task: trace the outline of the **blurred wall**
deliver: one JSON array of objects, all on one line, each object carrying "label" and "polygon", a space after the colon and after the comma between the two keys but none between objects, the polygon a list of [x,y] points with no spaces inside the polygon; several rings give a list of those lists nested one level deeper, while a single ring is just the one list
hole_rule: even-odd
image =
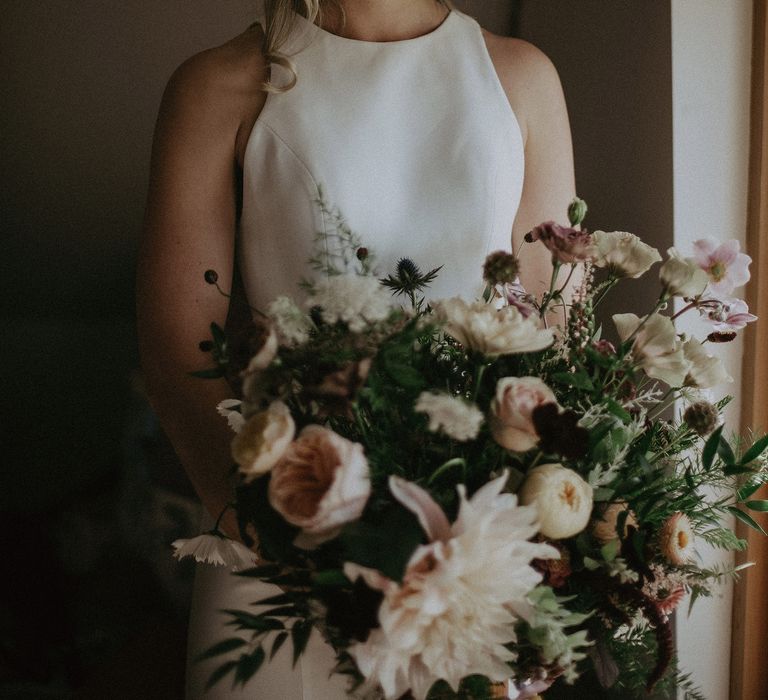
[{"label": "blurred wall", "polygon": [[[604,0],[521,0],[516,34],[539,47],[551,58],[560,75],[571,120],[578,195],[587,201],[590,210],[584,225],[589,229],[628,230],[663,251],[673,243],[673,219],[671,14],[669,1],[639,3]],[[659,290],[645,280],[623,280],[619,289],[626,293],[609,296],[600,312],[607,335],[614,332],[609,316],[620,311],[646,311],[653,306]]]},{"label": "blurred wall", "polygon": [[[745,244],[748,183],[752,0],[735,0],[726,5],[716,0],[672,0],[674,88],[673,92],[674,140],[675,245],[683,251],[690,251],[694,240],[708,236],[720,239],[737,238]],[[724,700],[729,697],[729,673],[733,582],[726,579],[715,595],[698,601],[691,615],[678,619],[678,641],[681,663],[693,672],[711,700]],[[709,351],[722,358],[735,383],[718,386],[714,391],[717,399],[727,394],[735,395],[725,414],[729,431],[739,432],[742,335],[733,342],[711,346]],[[706,565],[733,566],[733,554],[701,544],[697,547]],[[694,313],[681,316],[678,328],[701,337],[703,324]]]}]

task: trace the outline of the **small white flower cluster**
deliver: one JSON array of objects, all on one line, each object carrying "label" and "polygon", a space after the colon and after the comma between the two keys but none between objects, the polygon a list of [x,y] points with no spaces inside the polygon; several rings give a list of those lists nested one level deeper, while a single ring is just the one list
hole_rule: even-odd
[{"label": "small white flower cluster", "polygon": [[320,307],[323,320],[330,325],[341,321],[346,322],[352,332],[360,333],[370,324],[387,320],[392,310],[390,295],[377,278],[370,276],[344,275],[335,275],[322,280],[316,285],[307,303],[307,308]]},{"label": "small white flower cluster", "polygon": [[266,311],[273,321],[281,344],[291,346],[303,344],[309,339],[309,331],[312,325],[311,321],[303,311],[297,307],[293,300],[285,296],[280,296],[271,303]]},{"label": "small white flower cluster", "polygon": [[442,393],[422,392],[418,398],[414,407],[415,411],[428,414],[429,420],[428,430],[435,432],[441,430],[450,437],[458,441],[468,441],[476,438],[483,421],[483,414],[478,407],[457,397]]}]

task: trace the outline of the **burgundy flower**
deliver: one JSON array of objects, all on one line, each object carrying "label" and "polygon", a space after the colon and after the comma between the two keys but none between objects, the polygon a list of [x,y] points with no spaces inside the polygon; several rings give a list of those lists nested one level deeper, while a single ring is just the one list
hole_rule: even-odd
[{"label": "burgundy flower", "polygon": [[577,425],[581,417],[570,409],[560,413],[557,404],[549,403],[537,407],[533,410],[532,415],[535,428],[540,437],[539,447],[546,453],[557,454],[569,459],[577,459],[586,455],[589,445],[589,431]]},{"label": "burgundy flower", "polygon": [[530,242],[540,240],[550,251],[554,259],[560,263],[573,263],[582,262],[593,259],[595,252],[591,234],[587,231],[574,228],[561,226],[553,221],[543,223],[536,227],[526,235],[526,240]]}]

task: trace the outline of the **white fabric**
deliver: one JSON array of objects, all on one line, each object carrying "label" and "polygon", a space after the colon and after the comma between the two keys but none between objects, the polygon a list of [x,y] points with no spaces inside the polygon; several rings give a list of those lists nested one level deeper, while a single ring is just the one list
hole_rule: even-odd
[{"label": "white fabric", "polygon": [[[315,203],[320,185],[329,204],[338,209],[352,229],[376,255],[378,273],[389,274],[400,257],[411,257],[423,270],[444,266],[428,294],[432,299],[460,294],[469,300],[483,292],[481,264],[489,251],[511,248],[511,232],[522,189],[524,155],[520,128],[493,67],[478,23],[454,9],[435,31],[414,39],[392,42],[366,42],[338,37],[300,18],[285,50],[293,54],[299,81],[289,92],[270,95],[250,134],[244,158],[242,219],[238,240],[238,259],[250,304],[262,310],[278,295],[298,296],[297,282],[311,273],[307,265],[317,233],[329,227]],[[288,644],[240,693],[230,692],[231,682],[224,681],[204,695],[205,680],[217,662],[189,665],[187,698],[237,698],[287,700],[343,700],[345,680],[327,675],[334,662],[332,650],[315,634],[308,654],[291,670]],[[249,603],[271,594],[270,587],[235,577],[206,565],[199,564],[189,632],[190,657],[231,633],[218,609],[248,607]],[[275,68],[276,81],[286,77]]]}]

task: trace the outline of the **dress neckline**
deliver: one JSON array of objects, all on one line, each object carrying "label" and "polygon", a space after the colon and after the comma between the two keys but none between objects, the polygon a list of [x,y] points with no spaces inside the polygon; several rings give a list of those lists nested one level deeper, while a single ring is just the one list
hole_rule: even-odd
[{"label": "dress neckline", "polygon": [[428,32],[413,38],[387,41],[373,41],[344,37],[333,33],[311,22],[300,14],[296,13],[297,21],[310,30],[331,40],[352,45],[367,45],[377,47],[399,46],[410,45],[431,39],[442,33],[455,15],[457,14],[455,10],[450,9],[439,25]]}]

